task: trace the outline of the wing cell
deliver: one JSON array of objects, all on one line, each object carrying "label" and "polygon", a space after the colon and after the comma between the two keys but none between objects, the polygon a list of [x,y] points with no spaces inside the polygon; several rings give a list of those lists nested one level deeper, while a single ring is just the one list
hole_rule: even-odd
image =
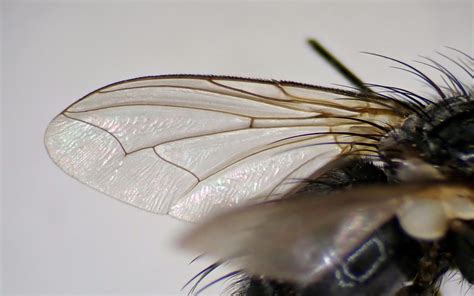
[{"label": "wing cell", "polygon": [[153,147],[159,144],[189,137],[248,128],[251,123],[251,118],[226,113],[197,109],[192,109],[170,106],[138,105],[111,107],[89,111],[72,113],[67,112],[65,113],[68,117],[80,120],[101,128],[114,135],[128,153],[140,149]]},{"label": "wing cell", "polygon": [[173,203],[173,197],[182,195],[187,189],[197,184],[198,180],[190,173],[158,157],[152,149],[143,149],[127,155],[116,139],[107,132],[89,124],[60,115],[50,125],[46,133],[46,145],[51,157],[65,172],[84,183],[102,192],[112,196],[122,201],[143,209],[154,212],[166,212]]}]

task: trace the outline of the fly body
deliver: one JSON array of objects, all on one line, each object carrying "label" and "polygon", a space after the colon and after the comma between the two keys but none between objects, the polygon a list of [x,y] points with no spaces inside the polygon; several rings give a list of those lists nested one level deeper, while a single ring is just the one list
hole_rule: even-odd
[{"label": "fly body", "polygon": [[[217,257],[218,261],[191,280],[191,293],[198,293],[207,287],[201,281],[222,262],[233,264],[237,270],[217,280],[233,278],[232,291],[238,295],[437,295],[443,274],[456,269],[470,285],[474,283],[474,104],[471,81],[467,83],[456,77],[441,63],[430,60],[427,64],[441,75],[442,83],[436,83],[416,67],[388,58],[402,65],[431,87],[434,96],[424,96],[398,87],[364,84],[345,72],[358,90],[329,88],[283,81],[271,81],[220,76],[174,75],[145,77],[115,83],[92,92],[65,109],[48,126],[45,137],[46,147],[53,161],[71,176],[103,193],[141,209],[160,214],[167,214],[186,221],[199,222],[197,227],[179,242],[184,247]],[[442,57],[472,79],[473,58],[457,51],[459,58]]]}]

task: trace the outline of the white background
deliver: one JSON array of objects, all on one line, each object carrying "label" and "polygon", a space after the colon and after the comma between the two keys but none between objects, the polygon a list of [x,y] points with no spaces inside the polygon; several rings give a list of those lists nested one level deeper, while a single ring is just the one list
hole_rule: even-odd
[{"label": "white background", "polygon": [[[305,45],[306,37],[317,37],[367,81],[421,89],[420,85],[408,74],[391,69],[385,61],[361,54],[360,51],[371,51],[410,61],[420,54],[435,56],[435,50],[445,50],[445,44],[473,53],[473,8],[469,1],[433,2],[429,1],[305,2],[220,2],[216,1],[172,2],[141,2],[87,1],[76,2],[12,1],[2,3],[2,165],[2,281],[4,294],[69,294],[186,295],[179,289],[193,275],[205,266],[204,262],[189,266],[188,262],[195,256],[175,248],[172,242],[188,225],[171,218],[150,214],[111,199],[88,188],[66,175],[49,160],[43,144],[43,133],[50,119],[74,101],[94,89],[116,81],[144,75],[179,73],[219,74],[290,80],[325,85],[345,82]],[[455,286],[448,295],[462,295]],[[204,294],[217,293],[215,288]]]}]

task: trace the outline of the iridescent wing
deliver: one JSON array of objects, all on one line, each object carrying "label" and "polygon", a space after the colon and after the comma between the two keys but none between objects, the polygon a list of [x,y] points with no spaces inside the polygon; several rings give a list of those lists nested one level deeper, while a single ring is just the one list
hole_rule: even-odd
[{"label": "iridescent wing", "polygon": [[53,119],[46,132],[45,143],[50,156],[66,173],[101,192],[137,207],[156,213],[166,213],[184,220],[195,221],[215,210],[249,202],[257,202],[279,198],[301,186],[300,180],[322,174],[331,162],[346,154],[365,154],[385,132],[383,126],[397,126],[401,118],[392,101],[379,97],[373,98],[346,91],[286,82],[268,81],[226,77],[200,76],[157,76],[134,79],[113,84],[92,92],[70,106]]}]

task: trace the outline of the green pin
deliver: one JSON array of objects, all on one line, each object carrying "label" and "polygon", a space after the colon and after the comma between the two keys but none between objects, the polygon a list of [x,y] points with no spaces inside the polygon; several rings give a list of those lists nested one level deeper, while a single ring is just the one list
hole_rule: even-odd
[{"label": "green pin", "polygon": [[361,79],[357,76],[350,70],[323,46],[317,40],[313,39],[308,39],[308,42],[311,47],[337,71],[346,79],[353,85],[361,91],[361,92],[370,93],[372,92]]}]

